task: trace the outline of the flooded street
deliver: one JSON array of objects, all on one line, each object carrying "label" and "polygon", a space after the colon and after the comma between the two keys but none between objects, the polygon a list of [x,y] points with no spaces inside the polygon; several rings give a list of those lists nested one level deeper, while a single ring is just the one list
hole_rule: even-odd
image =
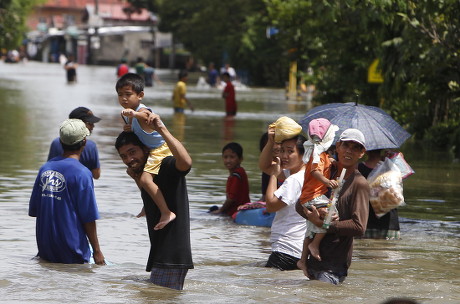
[{"label": "flooded street", "polygon": [[[173,134],[183,142],[193,158],[193,169],[187,177],[190,200],[192,252],[195,266],[187,275],[184,288],[181,292],[159,287],[146,282],[149,276],[145,270],[149,249],[145,219],[135,217],[142,207],[139,190],[129,176],[114,147],[115,138],[122,131],[121,108],[117,101],[115,67],[99,67],[79,66],[77,84],[66,84],[65,72],[60,65],[33,62],[14,64],[0,63],[0,131],[2,143],[0,150],[0,269],[0,294],[2,303],[289,303],[378,303],[395,296],[415,298],[420,303],[460,303],[460,164],[447,153],[437,152],[409,143],[401,148],[416,173],[404,182],[404,194],[407,205],[400,208],[402,241],[356,240],[353,260],[348,277],[342,285],[334,286],[306,279],[300,270],[284,272],[262,267],[270,254],[269,228],[236,225],[228,219],[206,214],[209,206],[222,203],[225,198],[225,185],[228,173],[221,161],[221,148],[229,141],[239,142],[244,148],[243,166],[248,174],[253,202],[260,197],[260,172],[258,168],[259,139],[269,124],[284,114],[297,120],[308,110],[303,103],[285,102],[283,90],[253,89],[237,91],[238,114],[235,120],[224,120],[224,103],[219,90],[199,90],[190,82],[187,95],[195,107],[195,112],[186,111],[185,115],[173,115],[170,98],[176,75],[166,71],[158,72],[165,85],[146,88],[144,102],[160,115]],[[101,219],[97,221],[101,249],[111,265],[102,267],[93,265],[65,265],[39,262],[33,258],[37,252],[35,237],[35,219],[28,216],[29,197],[38,169],[46,160],[50,143],[58,134],[58,126],[78,106],[86,106],[103,119],[95,126],[91,139],[97,143],[101,162],[101,178],[94,183]]]}]

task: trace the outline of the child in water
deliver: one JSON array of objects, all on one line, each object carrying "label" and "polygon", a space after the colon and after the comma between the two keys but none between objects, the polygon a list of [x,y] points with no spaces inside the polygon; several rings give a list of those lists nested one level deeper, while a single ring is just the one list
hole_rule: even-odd
[{"label": "child in water", "polygon": [[230,76],[228,72],[226,72],[222,74],[223,81],[227,84],[226,85],[222,93],[222,97],[225,99],[225,103],[226,115],[228,117],[235,116],[237,112],[237,106],[235,98],[235,89],[230,79]]},{"label": "child in water", "polygon": [[239,143],[231,142],[224,146],[222,150],[222,156],[223,162],[229,173],[226,186],[226,199],[223,205],[219,208],[211,207],[210,212],[214,214],[226,214],[233,217],[236,214],[238,206],[250,202],[249,193],[249,187],[248,178],[244,168],[241,165],[243,158],[243,149]]},{"label": "child in water", "polygon": [[[126,122],[125,131],[132,131],[138,136],[142,143],[150,149],[150,153],[142,174],[139,178],[135,178],[136,182],[140,188],[144,188],[152,198],[159,209],[161,213],[160,222],[153,228],[156,230],[162,229],[170,222],[176,218],[176,214],[170,211],[163,195],[161,191],[155,183],[154,178],[158,173],[163,159],[172,154],[168,146],[160,134],[151,127],[148,123],[149,119],[153,114],[151,110],[141,103],[144,96],[144,81],[141,76],[133,73],[128,73],[119,78],[116,84],[116,90],[118,94],[118,100],[120,104],[124,109],[121,113],[123,118]],[[143,208],[138,217],[144,215]],[[125,117],[129,118],[126,121]]]},{"label": "child in water", "polygon": [[[329,202],[327,195],[328,188],[338,188],[338,181],[327,179],[330,176],[331,160],[327,151],[333,143],[338,126],[332,125],[327,119],[321,118],[314,119],[309,123],[308,134],[308,140],[304,142],[305,151],[303,159],[306,166],[304,181],[300,201],[303,206],[310,209],[312,205],[317,208],[326,207]],[[307,220],[307,229],[301,258],[296,265],[308,276],[307,272],[306,261],[310,253],[316,260],[321,260],[319,252],[319,246],[322,239],[325,236],[326,230],[318,227]]]}]

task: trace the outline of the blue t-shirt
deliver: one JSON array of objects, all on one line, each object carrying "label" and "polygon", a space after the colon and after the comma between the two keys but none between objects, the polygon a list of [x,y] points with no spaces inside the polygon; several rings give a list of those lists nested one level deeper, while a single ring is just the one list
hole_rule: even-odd
[{"label": "blue t-shirt", "polygon": [[209,83],[211,86],[215,86],[217,81],[218,74],[217,70],[213,69],[214,70],[210,70],[208,74],[209,82]]},{"label": "blue t-shirt", "polygon": [[90,248],[84,227],[84,223],[92,222],[99,218],[91,172],[75,159],[60,156],[53,159],[44,164],[40,169],[35,182],[29,203],[29,216],[36,217],[36,239],[38,247],[38,256],[50,262],[63,263],[82,263],[89,262],[91,254]]},{"label": "blue t-shirt", "polygon": [[[132,131],[136,134],[143,144],[147,146],[150,149],[154,149],[160,147],[165,142],[161,135],[156,131],[154,131],[150,133],[144,131],[140,125],[137,119],[134,118],[132,121]],[[141,108],[145,108],[151,111],[151,109],[147,107],[143,104],[140,104],[136,110],[138,112]]]},{"label": "blue t-shirt", "polygon": [[[85,147],[80,157],[80,162],[91,171],[91,170],[95,169],[100,168],[100,164],[99,159],[98,150],[95,142],[91,140],[87,139]],[[48,157],[48,161],[57,156],[63,156],[63,149],[58,136],[58,138],[55,138],[51,144]]]}]

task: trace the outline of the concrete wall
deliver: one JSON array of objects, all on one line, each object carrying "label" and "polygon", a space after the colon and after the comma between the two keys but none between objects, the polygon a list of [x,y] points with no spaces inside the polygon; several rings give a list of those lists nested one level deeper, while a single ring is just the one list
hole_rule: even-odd
[{"label": "concrete wall", "polygon": [[120,62],[121,58],[127,59],[130,64],[136,61],[138,57],[142,57],[145,61],[153,59],[152,51],[151,48],[152,34],[148,32],[127,32],[129,33],[106,35],[100,36],[100,47],[96,52],[95,57],[100,64],[107,63]]}]

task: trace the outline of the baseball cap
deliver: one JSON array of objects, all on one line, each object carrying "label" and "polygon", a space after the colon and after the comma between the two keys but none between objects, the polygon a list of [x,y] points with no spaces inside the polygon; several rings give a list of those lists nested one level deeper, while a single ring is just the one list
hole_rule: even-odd
[{"label": "baseball cap", "polygon": [[308,130],[310,137],[317,136],[321,140],[323,139],[327,132],[331,124],[332,123],[328,120],[324,118],[318,118],[310,121],[308,126]]},{"label": "baseball cap", "polygon": [[360,130],[351,128],[350,129],[346,129],[341,135],[340,134],[339,141],[352,141],[356,142],[360,144],[365,148],[366,148],[365,143],[365,139],[364,135]]},{"label": "baseball cap", "polygon": [[100,118],[95,116],[91,110],[85,107],[79,107],[75,109],[69,114],[69,119],[79,119],[89,123],[96,123],[100,121],[101,120]]},{"label": "baseball cap", "polygon": [[78,119],[68,119],[61,123],[60,130],[60,140],[63,144],[68,145],[73,145],[82,141],[85,137],[91,135],[85,124],[82,120]]}]

